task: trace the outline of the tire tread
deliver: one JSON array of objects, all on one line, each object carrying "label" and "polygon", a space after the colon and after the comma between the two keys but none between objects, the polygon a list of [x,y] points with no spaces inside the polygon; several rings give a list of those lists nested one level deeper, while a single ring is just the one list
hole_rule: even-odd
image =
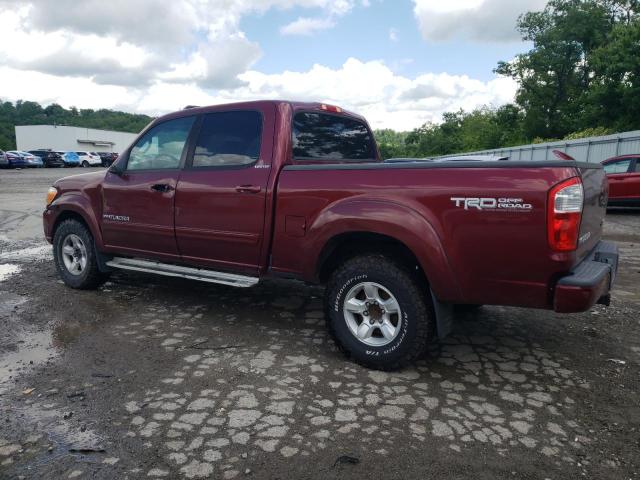
[{"label": "tire tread", "polygon": [[[56,267],[65,284],[75,289],[86,290],[92,290],[97,288],[103,284],[108,277],[108,274],[101,272],[98,266],[93,236],[84,224],[74,219],[68,219],[61,222],[55,231],[53,243],[54,249],[54,256]],[[65,267],[57,252],[60,240],[70,233],[73,233],[81,237],[87,249],[88,258],[86,276],[81,281],[70,283],[68,280],[70,274],[67,272]]]},{"label": "tire tread", "polygon": [[[401,265],[382,255],[376,254],[368,254],[351,258],[335,270],[331,276],[327,285],[324,304],[327,321],[328,332],[341,352],[361,365],[367,368],[386,371],[398,370],[412,363],[425,353],[428,344],[435,335],[435,314],[430,297],[423,290],[416,276]],[[329,297],[342,278],[348,277],[354,272],[364,272],[384,268],[387,277],[407,291],[411,297],[415,299],[415,307],[417,311],[416,322],[416,332],[408,352],[402,357],[394,361],[375,361],[380,357],[371,357],[365,360],[352,354],[342,341],[336,331],[330,314],[332,302]]]}]

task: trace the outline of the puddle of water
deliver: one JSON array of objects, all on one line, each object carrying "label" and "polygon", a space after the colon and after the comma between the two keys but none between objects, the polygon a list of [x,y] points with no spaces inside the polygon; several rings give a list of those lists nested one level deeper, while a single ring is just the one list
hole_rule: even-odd
[{"label": "puddle of water", "polygon": [[0,282],[4,281],[12,275],[18,273],[21,269],[19,265],[9,264],[0,264]]},{"label": "puddle of water", "polygon": [[52,338],[51,331],[47,330],[38,332],[31,331],[23,332],[16,338],[14,342],[17,346],[17,350],[6,352],[0,356],[0,393],[4,393],[12,387],[13,381],[17,375],[22,375],[25,371],[41,365],[55,356],[55,352],[52,348]]},{"label": "puddle of water", "polygon": [[34,403],[29,404],[19,409],[20,415],[20,422],[25,430],[30,430],[45,433],[54,448],[50,454],[43,456],[32,465],[36,466],[47,464],[60,458],[71,456],[82,458],[82,462],[96,463],[102,460],[102,455],[97,457],[80,453],[73,453],[84,449],[95,450],[99,453],[106,446],[103,438],[85,425],[84,431],[74,422],[61,420],[69,409],[56,406],[56,395],[50,397],[50,408],[45,408],[41,405]]}]

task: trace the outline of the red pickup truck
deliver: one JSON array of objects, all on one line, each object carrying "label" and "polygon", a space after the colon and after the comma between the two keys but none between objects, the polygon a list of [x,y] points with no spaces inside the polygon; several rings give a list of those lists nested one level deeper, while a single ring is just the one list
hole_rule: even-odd
[{"label": "red pickup truck", "polygon": [[372,368],[395,369],[420,356],[429,342],[450,332],[454,305],[509,305],[578,313],[597,303],[607,303],[617,268],[617,246],[600,240],[607,201],[607,182],[601,165],[565,160],[543,161],[517,161],[469,158],[423,161],[405,159],[382,162],[370,128],[362,117],[327,104],[261,101],[181,110],[154,120],[108,170],[62,178],[49,191],[44,219],[45,238],[54,245],[55,265],[65,283],[76,289],[96,288],[113,269],[141,271],[249,288],[264,277],[281,277],[326,284],[325,305],[328,326],[338,345],[358,362]]}]

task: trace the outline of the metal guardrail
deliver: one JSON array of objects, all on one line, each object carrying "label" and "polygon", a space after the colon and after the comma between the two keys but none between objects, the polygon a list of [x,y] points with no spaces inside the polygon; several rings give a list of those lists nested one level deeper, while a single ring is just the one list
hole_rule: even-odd
[{"label": "metal guardrail", "polygon": [[572,140],[567,140],[486,150],[447,155],[437,158],[445,158],[463,155],[490,155],[506,156],[513,160],[552,160],[556,159],[552,152],[555,149],[563,151],[577,160],[598,163],[609,158],[620,155],[640,153],[640,130],[616,134]]}]

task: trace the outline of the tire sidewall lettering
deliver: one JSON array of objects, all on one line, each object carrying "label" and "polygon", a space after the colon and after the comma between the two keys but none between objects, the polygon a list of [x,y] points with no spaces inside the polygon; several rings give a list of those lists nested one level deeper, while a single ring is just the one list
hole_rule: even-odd
[{"label": "tire sidewall lettering", "polygon": [[[400,333],[393,343],[382,347],[374,347],[368,346],[362,343],[354,337],[352,339],[355,345],[363,349],[362,351],[366,356],[373,357],[382,357],[396,354],[403,345],[404,340],[408,336],[411,321],[407,309],[406,302],[401,301],[402,292],[398,295],[394,293],[401,305],[403,319]],[[368,280],[377,282],[382,285],[386,282],[373,278],[368,274],[364,274],[355,275],[343,282],[338,290],[332,305],[332,311],[340,325],[340,328],[346,328],[346,324],[342,310],[344,299],[348,291],[357,283]],[[393,292],[393,290],[386,285],[384,286]],[[349,335],[352,335],[350,331],[347,330]]]},{"label": "tire sidewall lettering", "polygon": [[340,288],[336,296],[333,307],[335,313],[341,313],[341,307],[345,293],[356,282],[364,280],[368,278],[368,274],[363,274],[352,277],[343,284]]}]

